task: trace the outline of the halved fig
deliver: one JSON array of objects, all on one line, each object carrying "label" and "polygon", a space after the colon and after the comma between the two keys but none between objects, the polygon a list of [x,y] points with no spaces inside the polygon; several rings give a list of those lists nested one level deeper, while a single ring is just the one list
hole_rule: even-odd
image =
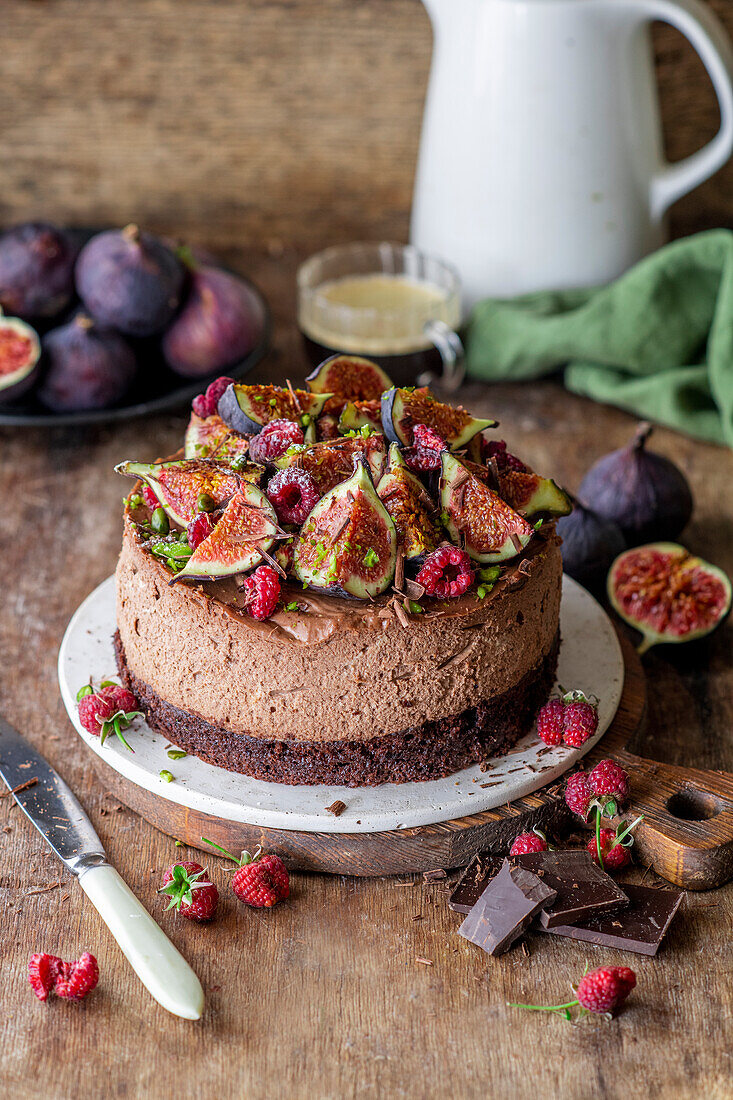
[{"label": "halved fig", "polygon": [[499,471],[499,492],[503,499],[516,511],[526,517],[534,517],[541,514],[553,517],[568,516],[572,510],[572,504],[567,493],[556,484],[554,480],[541,477],[535,473],[510,470]]},{"label": "halved fig", "polygon": [[357,431],[364,427],[370,427],[381,432],[381,404],[380,399],[365,401],[352,401],[346,404],[341,412],[338,422],[338,430],[342,435],[350,431]]},{"label": "halved fig", "polygon": [[392,519],[376,493],[366,458],[358,454],[353,475],[330,491],[314,507],[302,528],[294,553],[294,572],[300,581],[310,587],[361,599],[373,598],[384,592],[394,579],[397,548],[397,533]]},{"label": "halved fig", "polygon": [[264,554],[270,549],[279,533],[279,529],[274,509],[262,491],[250,483],[242,482],[241,486],[228,503],[210,535],[198,545],[184,567],[174,578],[221,578],[248,571],[264,560]]},{"label": "halved fig", "polygon": [[227,426],[244,435],[256,435],[270,420],[283,419],[298,422],[305,428],[321,413],[330,394],[313,394],[307,391],[266,385],[252,385],[233,383],[224,392],[218,403],[218,414]]},{"label": "halved fig", "polygon": [[170,519],[181,527],[186,527],[198,512],[201,495],[211,499],[217,507],[224,505],[245,483],[245,479],[233,472],[229,464],[212,460],[185,459],[152,464],[129,461],[118,464],[115,468],[115,472],[143,480],[151,489]]},{"label": "halved fig", "polygon": [[440,486],[441,519],[454,542],[463,546],[473,560],[487,564],[498,563],[516,556],[529,542],[533,534],[533,527],[486,484],[476,476],[459,459],[445,450],[442,455]]},{"label": "halved fig", "polygon": [[722,570],[691,554],[679,544],[660,542],[637,547],[620,554],[614,561],[608,574],[607,589],[610,602],[619,615],[644,636],[637,652],[644,653],[655,644],[693,641],[709,634],[721,624],[730,612],[732,588],[730,579]]},{"label": "halved fig", "polygon": [[311,475],[320,494],[325,494],[349,477],[353,471],[355,455],[363,454],[367,460],[373,481],[378,483],[384,469],[385,455],[385,441],[381,433],[364,437],[360,435],[292,447],[281,457],[274,460],[273,464],[277,469],[301,468]]},{"label": "halved fig", "polygon": [[437,432],[446,442],[452,451],[466,446],[475,435],[487,428],[496,426],[497,422],[489,419],[475,419],[461,406],[455,407],[437,401],[428,389],[392,388],[381,396],[381,417],[384,434],[390,442],[396,442],[409,447],[413,442],[413,430],[416,424],[423,424]]},{"label": "halved fig", "polygon": [[392,387],[392,381],[379,365],[369,359],[358,356],[345,354],[336,354],[323,361],[305,380],[311,393],[330,395],[324,410],[330,414],[338,414],[348,402],[379,401],[382,393]]},{"label": "halved fig", "polygon": [[398,444],[394,443],[390,446],[386,471],[377,485],[377,493],[393,520],[398,536],[398,547],[402,552],[407,562],[416,564],[428,553],[435,549],[441,540],[441,531],[434,517],[436,510],[435,504],[419,479],[408,469]]},{"label": "halved fig", "polygon": [[219,459],[231,459],[238,455],[247,455],[249,447],[249,439],[229,428],[217,414],[203,418],[192,412],[185,435],[184,452],[186,458],[205,458],[213,453]]},{"label": "halved fig", "polygon": [[17,399],[30,389],[36,380],[41,350],[39,337],[33,328],[20,319],[2,316],[0,311],[0,405]]}]

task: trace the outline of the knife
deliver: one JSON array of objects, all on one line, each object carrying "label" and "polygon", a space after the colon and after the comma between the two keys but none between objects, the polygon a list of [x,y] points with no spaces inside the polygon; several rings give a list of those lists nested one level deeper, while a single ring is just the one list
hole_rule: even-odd
[{"label": "knife", "polygon": [[91,822],[74,794],[53,768],[16,730],[0,716],[0,774],[19,806],[70,872],[78,878],[80,885],[106,924],[137,975],[154,998],[172,1014],[191,1020],[200,1019],[204,1001],[203,990],[197,976],[113,867],[108,863],[103,846]]}]

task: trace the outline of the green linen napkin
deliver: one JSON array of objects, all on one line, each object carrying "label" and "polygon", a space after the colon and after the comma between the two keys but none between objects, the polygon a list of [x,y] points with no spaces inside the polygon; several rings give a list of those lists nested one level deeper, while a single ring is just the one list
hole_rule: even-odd
[{"label": "green linen napkin", "polygon": [[540,292],[508,300],[488,299],[475,305],[465,335],[468,375],[486,381],[534,379],[564,368],[564,385],[572,392],[625,409],[701,439],[733,446],[733,232],[721,228],[679,240],[648,256],[613,283],[601,288],[560,292]]}]

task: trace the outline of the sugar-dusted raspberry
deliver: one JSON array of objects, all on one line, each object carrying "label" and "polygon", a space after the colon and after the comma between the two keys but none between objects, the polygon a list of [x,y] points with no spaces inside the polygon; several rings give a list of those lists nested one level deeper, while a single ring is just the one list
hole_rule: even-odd
[{"label": "sugar-dusted raspberry", "polygon": [[272,615],[276,607],[281,588],[280,577],[272,567],[265,565],[261,565],[251,574],[245,578],[244,583],[245,602],[248,611],[256,620],[266,620]]},{"label": "sugar-dusted raspberry", "polygon": [[510,848],[509,855],[514,856],[530,853],[548,851],[548,845],[546,839],[542,836],[534,832],[520,834],[515,840]]},{"label": "sugar-dusted raspberry", "polygon": [[102,731],[103,724],[113,718],[117,710],[113,702],[100,694],[94,693],[83,696],[78,702],[78,711],[80,722],[87,731],[98,737]]},{"label": "sugar-dusted raspberry", "polygon": [[187,537],[189,545],[194,550],[213,532],[215,525],[210,513],[202,511],[197,513],[188,525],[187,532]]},{"label": "sugar-dusted raspberry", "polygon": [[436,470],[441,466],[441,456],[440,452],[434,449],[421,447],[409,447],[404,449],[403,456],[408,469],[414,473],[421,473]]},{"label": "sugar-dusted raspberry", "polygon": [[117,712],[121,711],[125,713],[138,711],[138,702],[135,696],[132,692],[121,686],[113,684],[108,684],[100,688],[99,695],[111,702]]},{"label": "sugar-dusted raspberry", "polygon": [[[601,829],[599,834],[603,868],[609,871],[619,870],[631,863],[631,855],[628,847],[617,841],[617,835],[612,829]],[[586,846],[595,863],[601,866],[601,862],[598,857],[598,841],[594,835]]]},{"label": "sugar-dusted raspberry", "polygon": [[207,388],[204,394],[199,395],[193,399],[192,406],[193,412],[198,416],[204,418],[211,416],[217,413],[218,403],[223,394],[230,384],[235,380],[226,376],[221,376],[213,381]]},{"label": "sugar-dusted raspberry", "polygon": [[636,985],[636,975],[629,967],[602,967],[584,976],[578,984],[577,995],[579,1004],[589,1012],[600,1014],[612,1013],[621,1006]]},{"label": "sugar-dusted raspberry", "polygon": [[486,465],[493,457],[496,461],[498,470],[507,470],[521,472],[525,472],[527,467],[518,457],[507,451],[507,447],[506,442],[502,440],[496,441],[487,441],[482,439],[482,457]]},{"label": "sugar-dusted raspberry", "polygon": [[570,775],[567,780],[565,794],[565,801],[572,812],[587,820],[589,809],[594,797],[585,772],[579,771]]},{"label": "sugar-dusted raspberry", "polygon": [[542,708],[536,717],[538,735],[543,742],[551,747],[561,744],[563,736],[563,719],[565,706],[561,699],[550,699]]},{"label": "sugar-dusted raspberry", "polygon": [[283,523],[302,525],[320,497],[313,478],[304,470],[294,467],[280,472],[273,477],[267,488],[267,495],[275,508],[278,518]]},{"label": "sugar-dusted raspberry", "polygon": [[418,448],[428,449],[440,452],[447,448],[446,441],[441,437],[437,431],[423,424],[416,424],[413,430],[413,444]]},{"label": "sugar-dusted raspberry", "polygon": [[601,761],[593,768],[588,777],[589,784],[594,794],[600,797],[613,799],[618,805],[622,805],[628,797],[629,791],[629,774],[619,765],[610,759],[606,759]]},{"label": "sugar-dusted raspberry", "polygon": [[429,554],[417,576],[417,582],[424,587],[427,595],[441,599],[458,597],[465,593],[472,584],[474,577],[473,565],[467,552],[456,547],[443,546]]},{"label": "sugar-dusted raspberry", "polygon": [[254,462],[264,464],[283,455],[291,445],[304,444],[304,435],[300,426],[295,422],[282,419],[277,419],[270,422],[250,441],[249,452],[250,459]]},{"label": "sugar-dusted raspberry", "polygon": [[155,494],[151,488],[147,485],[142,488],[141,494],[145,503],[149,508],[154,509],[159,506],[159,502]]}]

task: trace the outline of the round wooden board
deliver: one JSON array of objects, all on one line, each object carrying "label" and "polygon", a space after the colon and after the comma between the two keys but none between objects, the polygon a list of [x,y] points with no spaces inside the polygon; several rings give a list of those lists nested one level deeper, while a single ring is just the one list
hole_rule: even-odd
[{"label": "round wooden board", "polygon": [[[478,850],[504,850],[518,832],[537,826],[551,832],[562,832],[571,821],[561,793],[562,783],[553,785],[500,808],[433,825],[374,833],[331,834],[267,828],[228,821],[163,799],[129,781],[94,755],[94,766],[108,790],[160,830],[189,845],[207,850],[201,839],[204,835],[231,852],[258,846],[278,853],[292,869],[364,876],[403,873],[464,866]],[[626,638],[620,634],[625,667],[624,691],[613,723],[587,759],[597,759],[623,748],[642,723],[646,707],[645,679],[640,660]]]}]

